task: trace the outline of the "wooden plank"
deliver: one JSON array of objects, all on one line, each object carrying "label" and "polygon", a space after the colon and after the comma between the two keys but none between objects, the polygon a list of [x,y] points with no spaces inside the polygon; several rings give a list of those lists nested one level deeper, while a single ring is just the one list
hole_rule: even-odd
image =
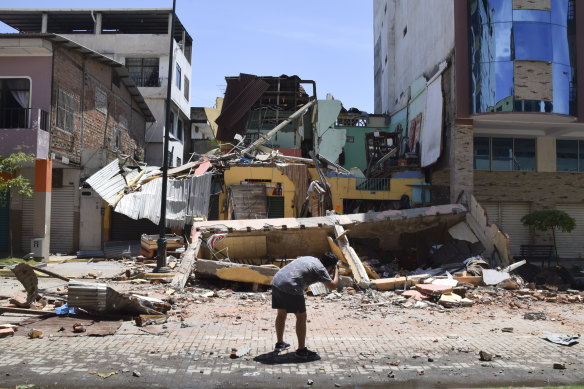
[{"label": "wooden plank", "polygon": [[342,266],[343,264],[345,268],[349,267],[349,264],[347,263],[341,250],[339,247],[330,236],[326,236],[332,253],[335,254],[341,263]]},{"label": "wooden plank", "polygon": [[45,311],[29,309],[21,308],[4,307],[0,307],[0,314],[5,313],[16,313],[23,314],[44,315],[55,315],[57,314],[53,311]]},{"label": "wooden plank", "polygon": [[422,280],[431,276],[428,274],[422,274],[420,275],[416,275],[405,277],[399,277],[387,278],[375,279],[371,281],[371,286],[380,290],[388,290],[403,289],[404,286],[409,287],[418,284]]},{"label": "wooden plank", "polygon": [[[472,284],[476,286],[481,284],[483,280],[482,276],[458,276],[456,275],[452,278],[460,283],[465,282],[463,283],[468,283]],[[433,278],[440,279],[445,279],[449,277],[445,276],[436,276]]]},{"label": "wooden plank", "polygon": [[347,238],[344,234],[345,230],[339,224],[334,226],[335,235],[338,239],[338,240],[343,256],[348,263],[353,274],[353,276],[358,286],[362,288],[366,288],[370,285],[370,280],[364,267],[360,259],[352,247],[350,246]]}]

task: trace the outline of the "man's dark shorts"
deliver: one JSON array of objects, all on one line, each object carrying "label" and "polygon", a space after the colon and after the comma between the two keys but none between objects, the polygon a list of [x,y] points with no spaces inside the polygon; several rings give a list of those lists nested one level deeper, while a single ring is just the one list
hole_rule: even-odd
[{"label": "man's dark shorts", "polygon": [[276,287],[272,287],[272,309],[283,309],[287,311],[287,313],[302,313],[306,312],[305,300],[304,295],[294,295],[283,292]]}]

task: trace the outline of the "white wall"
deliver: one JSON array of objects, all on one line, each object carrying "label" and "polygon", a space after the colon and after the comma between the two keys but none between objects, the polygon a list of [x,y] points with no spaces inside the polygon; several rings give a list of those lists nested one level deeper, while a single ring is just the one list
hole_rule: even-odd
[{"label": "white wall", "polygon": [[453,1],[443,0],[374,0],[374,45],[379,38],[381,44],[377,60],[381,65],[382,72],[375,86],[376,90],[375,114],[391,113],[403,107],[408,98],[408,88],[411,83],[423,75],[429,76],[439,63],[448,58],[454,48],[454,6]]}]

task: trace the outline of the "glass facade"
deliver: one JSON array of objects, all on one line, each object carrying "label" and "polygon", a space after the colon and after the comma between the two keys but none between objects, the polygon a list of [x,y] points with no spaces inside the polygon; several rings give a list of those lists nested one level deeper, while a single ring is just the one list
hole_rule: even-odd
[{"label": "glass facade", "polygon": [[[539,10],[531,9],[513,9],[513,2],[509,0],[469,0],[470,23],[471,85],[471,112],[475,113],[512,111],[517,112],[550,112],[576,116],[576,91],[575,68],[576,64],[575,37],[574,0],[550,0],[550,9]],[[520,100],[515,98],[514,61],[540,61],[551,64],[553,83],[553,96],[544,100]]]},{"label": "glass facade", "polygon": [[508,171],[535,171],[536,159],[536,143],[534,138],[516,138],[484,137],[475,137],[473,148],[473,165],[475,170]]},{"label": "glass facade", "polygon": [[584,141],[580,140],[556,140],[556,170],[559,172],[584,172]]}]

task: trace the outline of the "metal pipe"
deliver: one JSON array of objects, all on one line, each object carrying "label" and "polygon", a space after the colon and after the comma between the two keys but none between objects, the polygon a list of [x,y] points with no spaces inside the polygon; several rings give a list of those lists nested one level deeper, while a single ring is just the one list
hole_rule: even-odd
[{"label": "metal pipe", "polygon": [[174,31],[175,19],[176,0],[173,0],[173,4],[170,31],[170,37],[169,60],[167,94],[165,108],[166,113],[164,139],[162,175],[161,204],[159,227],[159,238],[157,241],[158,252],[157,253],[157,266],[153,271],[158,273],[170,272],[166,262],[166,253],[167,243],[165,235],[166,231],[166,202],[167,192],[168,170],[168,155],[170,123],[170,111],[173,64]]},{"label": "metal pipe", "polygon": [[285,120],[267,133],[267,134],[262,136],[241,152],[244,155],[250,151],[254,148],[260,145],[268,140],[275,134],[283,128],[289,123],[294,120],[302,114],[309,108],[316,103],[316,100],[312,100],[292,114],[289,118]]}]

